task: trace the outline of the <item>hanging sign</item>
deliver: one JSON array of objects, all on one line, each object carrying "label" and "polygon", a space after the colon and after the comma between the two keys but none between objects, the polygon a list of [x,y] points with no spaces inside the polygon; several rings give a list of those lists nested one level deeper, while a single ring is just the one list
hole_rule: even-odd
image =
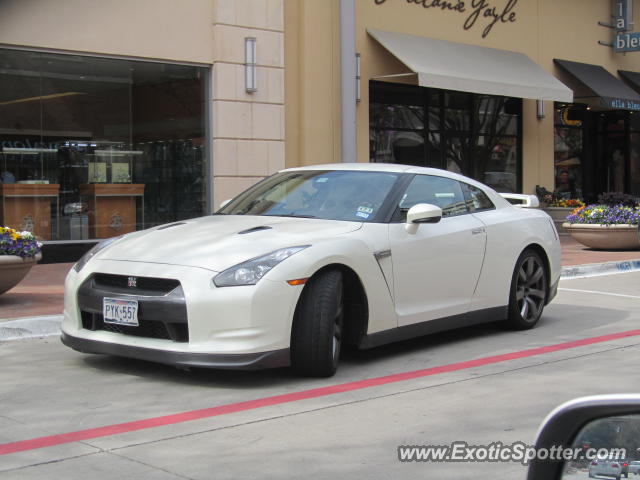
[{"label": "hanging sign", "polygon": [[640,51],[640,32],[630,32],[633,28],[633,23],[632,0],[615,0],[614,5],[614,25],[616,32],[614,42],[614,52],[623,52]]}]

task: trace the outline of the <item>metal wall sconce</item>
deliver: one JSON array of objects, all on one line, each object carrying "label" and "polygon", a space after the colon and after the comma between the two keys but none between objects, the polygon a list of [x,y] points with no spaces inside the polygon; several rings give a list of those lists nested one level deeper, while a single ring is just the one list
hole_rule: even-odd
[{"label": "metal wall sconce", "polygon": [[246,92],[250,93],[257,92],[257,77],[256,54],[256,49],[257,39],[254,37],[245,37],[245,86]]},{"label": "metal wall sconce", "polygon": [[536,114],[538,119],[541,119],[545,117],[545,110],[544,101],[542,100],[537,100],[536,103]]}]

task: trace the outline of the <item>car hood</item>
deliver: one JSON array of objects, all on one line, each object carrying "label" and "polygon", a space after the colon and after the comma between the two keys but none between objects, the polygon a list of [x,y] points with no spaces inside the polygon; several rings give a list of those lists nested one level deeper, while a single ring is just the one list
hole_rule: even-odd
[{"label": "car hood", "polygon": [[177,222],[130,234],[115,242],[97,255],[96,259],[158,263],[206,268],[218,272],[249,259],[257,257],[285,247],[314,244],[313,242],[352,232],[361,228],[363,223],[303,218],[266,216],[236,216],[215,215]]}]

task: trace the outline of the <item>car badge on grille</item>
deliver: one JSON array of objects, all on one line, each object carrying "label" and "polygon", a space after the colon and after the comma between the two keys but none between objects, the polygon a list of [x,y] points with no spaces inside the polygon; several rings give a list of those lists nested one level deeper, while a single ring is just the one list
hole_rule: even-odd
[{"label": "car badge on grille", "polygon": [[127,286],[130,288],[136,288],[137,286],[137,277],[128,277],[127,282]]}]

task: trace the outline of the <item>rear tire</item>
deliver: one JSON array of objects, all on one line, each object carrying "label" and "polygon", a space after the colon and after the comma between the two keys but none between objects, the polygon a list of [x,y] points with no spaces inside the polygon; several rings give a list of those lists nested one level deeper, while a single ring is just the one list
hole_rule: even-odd
[{"label": "rear tire", "polygon": [[513,272],[509,298],[508,317],[506,323],[511,329],[524,330],[532,328],[538,323],[545,305],[547,296],[547,273],[545,263],[536,251],[527,248],[519,257]]},{"label": "rear tire", "polygon": [[334,375],[337,369],[342,344],[343,322],[343,303],[344,293],[342,272],[336,270],[326,270],[314,276],[305,286],[295,312],[292,329],[291,348],[291,363],[294,370],[304,375],[320,377],[328,377]]}]

